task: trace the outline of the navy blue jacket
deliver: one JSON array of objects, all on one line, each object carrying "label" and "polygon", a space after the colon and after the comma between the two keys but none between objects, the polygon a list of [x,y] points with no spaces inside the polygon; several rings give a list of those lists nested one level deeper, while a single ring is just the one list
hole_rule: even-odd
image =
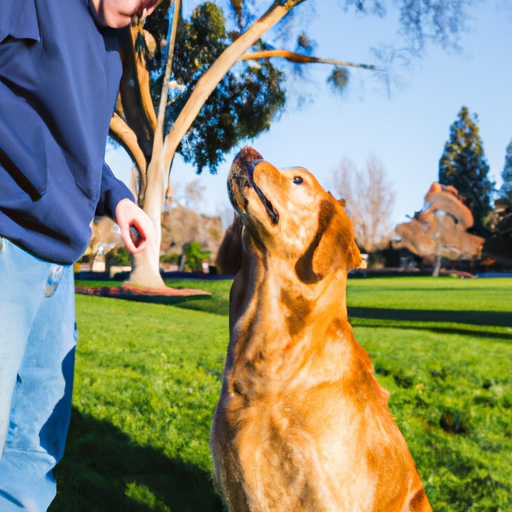
[{"label": "navy blue jacket", "polygon": [[123,198],[134,199],[126,186],[116,179],[103,160],[109,123],[115,104],[122,70],[118,49],[118,31],[98,26],[90,9],[89,0],[0,0],[0,181],[0,234],[34,255],[49,261],[65,264],[73,263],[83,254],[90,237],[89,225],[95,214],[114,216],[116,204]]}]

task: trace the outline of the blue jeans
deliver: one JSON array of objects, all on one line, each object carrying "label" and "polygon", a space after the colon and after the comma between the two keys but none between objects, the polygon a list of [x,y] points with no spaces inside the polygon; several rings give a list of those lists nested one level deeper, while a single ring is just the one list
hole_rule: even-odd
[{"label": "blue jeans", "polygon": [[76,332],[75,324],[73,267],[49,263],[32,256],[4,238],[0,237],[0,512],[17,512],[22,511],[45,512],[56,494],[56,485],[51,470],[62,456],[70,418]]}]

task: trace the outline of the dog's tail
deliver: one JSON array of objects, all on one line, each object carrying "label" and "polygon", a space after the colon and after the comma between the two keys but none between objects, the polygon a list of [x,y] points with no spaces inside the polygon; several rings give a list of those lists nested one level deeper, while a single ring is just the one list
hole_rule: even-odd
[{"label": "dog's tail", "polygon": [[242,223],[238,214],[235,214],[233,222],[226,231],[218,252],[215,264],[220,275],[233,276],[237,274],[242,265],[243,253],[241,236],[242,228]]}]

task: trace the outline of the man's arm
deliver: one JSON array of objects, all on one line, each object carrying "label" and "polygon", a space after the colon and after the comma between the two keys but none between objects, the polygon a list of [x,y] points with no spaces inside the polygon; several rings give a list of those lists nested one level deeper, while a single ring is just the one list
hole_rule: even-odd
[{"label": "man's arm", "polygon": [[[133,254],[141,252],[156,241],[155,229],[152,222],[145,212],[141,208],[135,204],[133,196],[127,187],[119,180],[114,175],[106,163],[103,168],[101,186],[100,198],[96,211],[96,215],[107,215],[114,219],[119,226],[121,236],[128,250]],[[133,239],[130,233],[131,228],[135,228],[140,235],[140,239],[139,243]]]},{"label": "man's arm", "polygon": [[[128,250],[133,254],[141,252],[154,243],[156,239],[154,227],[152,222],[145,212],[133,202],[128,199],[123,199],[118,204],[116,208],[116,221],[120,229],[121,236]],[[140,241],[135,240],[132,236],[130,232],[134,227],[140,235]]]}]

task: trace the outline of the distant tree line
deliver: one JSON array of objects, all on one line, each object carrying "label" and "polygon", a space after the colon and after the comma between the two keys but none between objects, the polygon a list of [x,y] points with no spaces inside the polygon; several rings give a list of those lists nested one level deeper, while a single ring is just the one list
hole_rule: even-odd
[{"label": "distant tree line", "polygon": [[489,177],[489,166],[486,160],[482,141],[479,134],[478,119],[477,114],[471,115],[467,107],[463,106],[459,112],[457,118],[451,126],[449,138],[446,144],[439,163],[439,182],[444,185],[450,185],[456,188],[462,197],[463,201],[473,214],[475,223],[473,231],[486,239],[484,254],[500,263],[507,268],[512,268],[512,140],[506,148],[504,169],[501,174],[503,182],[499,190],[496,190],[496,185]]},{"label": "distant tree line", "polygon": [[[452,187],[457,190],[459,198],[472,214],[474,225],[468,229],[468,233],[485,239],[483,257],[490,267],[512,269],[512,140],[506,149],[505,164],[501,175],[503,182],[499,191],[489,175],[490,169],[485,156],[482,140],[479,134],[478,118],[476,114],[471,115],[467,107],[463,106],[451,126],[448,140],[445,145],[439,163],[438,182],[448,190]],[[359,170],[350,159],[344,158],[332,174],[334,191],[345,201],[347,211],[353,222],[358,246],[365,252],[376,255],[387,248],[393,235],[391,220],[395,194],[392,184],[387,177],[383,164],[375,155],[368,160],[365,170]],[[420,218],[431,205],[425,203],[423,211],[415,213],[414,218]],[[456,224],[457,220],[453,215],[449,215]],[[376,259],[371,255],[369,260]]]}]

